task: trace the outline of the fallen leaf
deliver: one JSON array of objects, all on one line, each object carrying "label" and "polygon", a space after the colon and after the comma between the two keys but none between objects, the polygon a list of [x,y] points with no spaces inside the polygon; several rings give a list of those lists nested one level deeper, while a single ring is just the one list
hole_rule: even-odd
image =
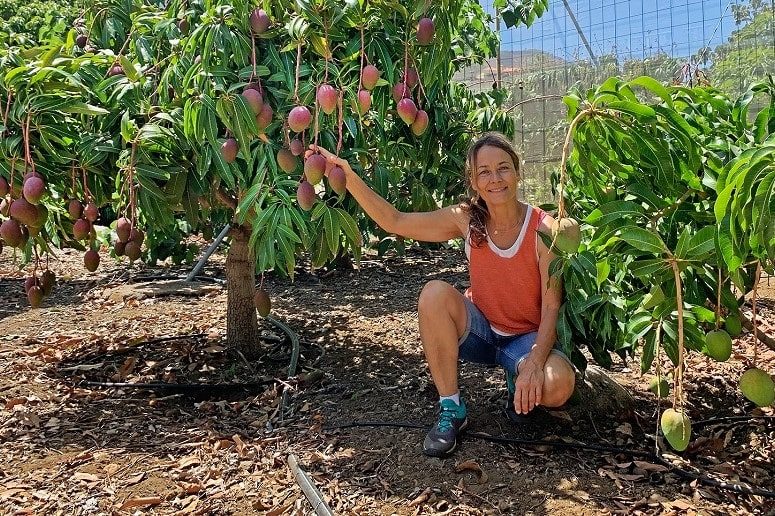
[{"label": "fallen leaf", "polygon": [[193,495],[199,493],[202,489],[203,486],[199,483],[195,483],[183,482],[183,490],[185,494],[189,495]]},{"label": "fallen leaf", "polygon": [[123,510],[131,508],[152,505],[157,505],[161,503],[161,498],[157,496],[150,497],[144,497],[130,498],[123,502],[123,503],[119,508],[119,510]]},{"label": "fallen leaf", "polygon": [[409,507],[417,506],[426,502],[430,497],[432,493],[432,488],[428,487],[411,501],[408,504]]},{"label": "fallen leaf", "polygon": [[6,401],[5,408],[7,410],[12,410],[15,406],[20,405],[26,404],[28,400],[26,397],[20,397],[18,398],[11,398]]},{"label": "fallen leaf", "polygon": [[465,471],[471,471],[475,473],[477,477],[477,482],[480,484],[486,483],[489,480],[487,475],[476,462],[472,461],[465,461],[455,466],[455,473],[461,473]]},{"label": "fallen leaf", "polygon": [[142,481],[145,476],[145,472],[140,472],[128,478],[124,485],[128,486],[136,484]]},{"label": "fallen leaf", "polygon": [[235,434],[232,438],[236,446],[237,451],[240,456],[243,457],[245,456],[245,448],[246,446],[244,442],[238,434]]},{"label": "fallen leaf", "polygon": [[100,478],[93,474],[80,472],[76,472],[71,478],[72,480],[90,482],[99,482]]},{"label": "fallen leaf", "polygon": [[189,456],[181,459],[178,465],[179,468],[184,469],[201,463],[201,460],[196,456]]},{"label": "fallen leaf", "polygon": [[648,462],[635,460],[633,463],[636,467],[646,471],[653,472],[664,472],[669,469],[663,465],[650,463]]},{"label": "fallen leaf", "polygon": [[137,363],[137,357],[128,357],[124,362],[119,370],[115,374],[111,376],[111,380],[116,382],[120,382],[125,380],[131,373],[134,369]]}]

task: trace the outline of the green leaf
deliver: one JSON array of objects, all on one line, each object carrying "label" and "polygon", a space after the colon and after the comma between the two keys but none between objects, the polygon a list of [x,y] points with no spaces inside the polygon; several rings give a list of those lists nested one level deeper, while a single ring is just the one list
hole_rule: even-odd
[{"label": "green leaf", "polygon": [[634,102],[624,101],[612,101],[607,103],[607,107],[612,109],[632,115],[641,123],[650,119],[654,119],[656,116],[654,109],[648,106]]},{"label": "green leaf", "polygon": [[640,86],[645,88],[655,95],[657,95],[669,108],[673,109],[673,100],[667,88],[659,82],[651,77],[647,76],[641,76],[634,79],[628,83],[632,86]]},{"label": "green leaf", "polygon": [[644,337],[644,344],[641,355],[641,364],[640,362],[641,373],[645,373],[650,369],[654,359],[656,346],[658,345],[656,338],[657,333],[656,330],[651,329]]},{"label": "green leaf", "polygon": [[333,256],[337,254],[339,247],[340,240],[339,235],[339,223],[338,218],[334,217],[331,209],[326,209],[323,219],[325,234],[328,246]]},{"label": "green leaf", "polygon": [[256,201],[262,190],[263,184],[259,182],[260,183],[253,184],[242,197],[236,211],[239,223],[244,223],[245,220],[250,208]]},{"label": "green leaf", "polygon": [[120,55],[119,60],[121,65],[127,78],[134,82],[139,80],[140,76],[134,66],[134,63],[128,58],[124,55]]},{"label": "green leaf", "polygon": [[641,279],[644,283],[648,283],[655,275],[669,269],[669,265],[662,259],[647,259],[643,260],[636,260],[629,264],[628,267],[632,274]]},{"label": "green leaf", "polygon": [[698,231],[691,239],[686,250],[686,257],[695,260],[702,259],[708,254],[715,250],[715,238],[716,230],[715,226],[705,226]]},{"label": "green leaf", "polygon": [[625,218],[629,218],[640,219],[645,217],[642,206],[632,201],[614,201],[605,204],[594,210],[586,217],[585,221],[590,224],[596,226],[603,226],[614,221],[619,221]]},{"label": "green leaf", "polygon": [[620,234],[620,238],[638,250],[656,254],[660,254],[668,252],[667,247],[658,235],[648,230],[635,227],[625,227]]},{"label": "green leaf", "polygon": [[687,255],[688,248],[691,232],[690,226],[684,226],[683,230],[680,235],[674,254],[678,258],[684,259]]},{"label": "green leaf", "polygon": [[596,280],[598,288],[605,282],[608,277],[610,273],[611,267],[607,260],[597,261],[596,265],[597,271]]},{"label": "green leaf", "polygon": [[60,109],[63,113],[68,113],[90,115],[103,115],[108,114],[111,112],[103,108],[82,102],[70,102]]}]

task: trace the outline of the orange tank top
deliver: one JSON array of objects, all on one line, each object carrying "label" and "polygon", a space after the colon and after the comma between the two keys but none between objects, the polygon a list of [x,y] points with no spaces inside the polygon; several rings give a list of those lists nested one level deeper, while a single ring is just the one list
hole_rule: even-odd
[{"label": "orange tank top", "polygon": [[480,309],[496,333],[507,335],[519,335],[537,331],[540,323],[542,303],[541,281],[537,251],[537,227],[546,214],[541,208],[528,205],[526,220],[514,244],[507,250],[498,249],[489,237],[479,248],[471,245],[470,234],[466,236],[465,247],[469,262],[470,286],[464,295]]}]

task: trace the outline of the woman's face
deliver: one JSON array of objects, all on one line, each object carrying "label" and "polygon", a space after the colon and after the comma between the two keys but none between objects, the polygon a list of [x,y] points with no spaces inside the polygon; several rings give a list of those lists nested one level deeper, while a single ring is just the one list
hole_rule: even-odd
[{"label": "woman's face", "polygon": [[475,161],[475,169],[473,173],[473,188],[489,206],[513,202],[517,199],[518,174],[511,156],[508,152],[496,147],[484,145],[478,152]]}]

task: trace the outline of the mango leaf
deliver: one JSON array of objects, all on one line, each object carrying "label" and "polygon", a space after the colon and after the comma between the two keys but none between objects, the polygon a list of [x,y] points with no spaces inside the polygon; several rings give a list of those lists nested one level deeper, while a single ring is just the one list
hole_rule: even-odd
[{"label": "mango leaf", "polygon": [[639,250],[656,254],[660,254],[668,252],[667,247],[658,235],[648,230],[635,227],[625,227],[620,234],[620,238],[633,247]]},{"label": "mango leaf", "polygon": [[692,236],[688,244],[685,257],[694,260],[701,260],[706,258],[708,254],[713,252],[715,249],[715,242],[716,228],[713,226],[705,226],[699,230],[696,234]]},{"label": "mango leaf", "polygon": [[614,201],[605,204],[594,210],[586,217],[585,221],[590,224],[596,226],[602,226],[614,221],[619,221],[628,217],[637,219],[645,216],[643,209],[640,205],[632,201]]}]

